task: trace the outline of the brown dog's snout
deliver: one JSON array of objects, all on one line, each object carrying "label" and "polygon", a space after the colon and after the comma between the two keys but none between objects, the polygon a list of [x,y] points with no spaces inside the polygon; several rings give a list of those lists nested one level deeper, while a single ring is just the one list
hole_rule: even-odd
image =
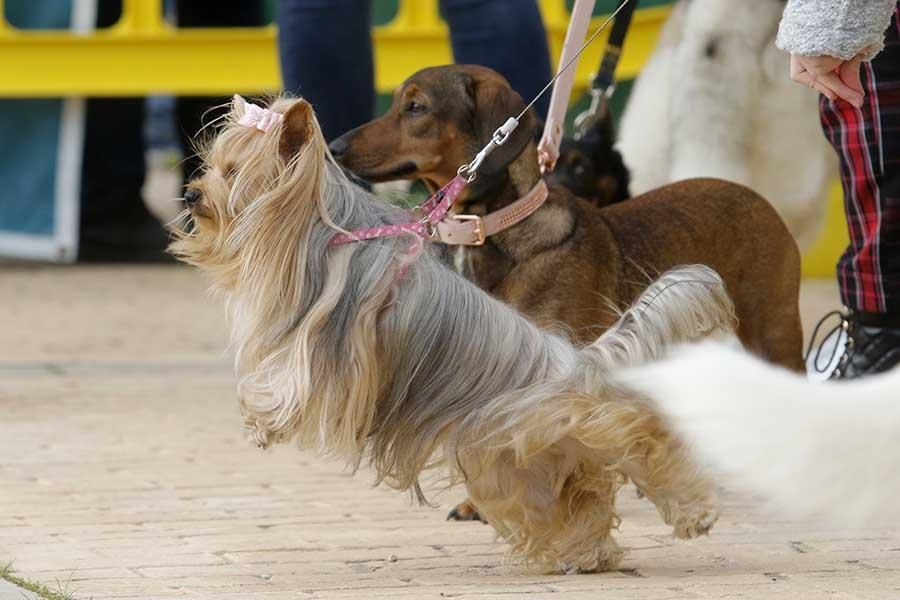
[{"label": "brown dog's snout", "polygon": [[339,159],[344,155],[345,155],[350,146],[350,133],[348,132],[332,141],[329,145],[329,150],[335,159]]}]

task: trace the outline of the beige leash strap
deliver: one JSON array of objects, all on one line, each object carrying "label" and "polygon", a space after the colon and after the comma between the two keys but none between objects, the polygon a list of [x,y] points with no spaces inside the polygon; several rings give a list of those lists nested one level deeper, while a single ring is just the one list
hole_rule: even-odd
[{"label": "beige leash strap", "polygon": [[[557,74],[551,81],[553,88],[550,107],[544,131],[538,146],[538,159],[542,173],[553,169],[559,156],[559,148],[562,140],[565,116],[574,81],[575,68],[570,68],[574,64],[577,68],[577,61],[581,54],[594,40],[624,9],[637,0],[624,0],[606,21],[592,34],[588,40],[579,46],[580,42],[585,37],[595,4],[595,0],[575,0]],[[630,20],[630,13],[626,13],[627,18],[622,26],[626,28]]]},{"label": "beige leash strap", "polygon": [[554,85],[549,110],[542,137],[538,145],[538,158],[542,173],[553,169],[559,156],[559,148],[563,137],[565,116],[574,81],[576,68],[567,68],[579,55],[587,32],[595,4],[595,0],[576,0],[572,12],[558,67],[558,77]]}]

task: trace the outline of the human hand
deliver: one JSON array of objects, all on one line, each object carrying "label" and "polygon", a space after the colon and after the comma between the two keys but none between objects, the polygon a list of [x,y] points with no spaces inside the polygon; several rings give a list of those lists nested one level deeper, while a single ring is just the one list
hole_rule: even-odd
[{"label": "human hand", "polygon": [[862,106],[864,94],[860,76],[860,68],[862,61],[862,55],[858,55],[849,61],[829,56],[805,56],[792,54],[790,64],[790,77],[794,81],[815,89],[833,101],[839,97],[858,108]]}]

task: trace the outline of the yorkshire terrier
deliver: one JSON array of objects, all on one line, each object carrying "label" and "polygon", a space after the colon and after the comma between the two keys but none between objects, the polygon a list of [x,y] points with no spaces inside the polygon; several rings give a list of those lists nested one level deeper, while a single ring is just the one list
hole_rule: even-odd
[{"label": "yorkshire terrier", "polygon": [[597,342],[579,351],[563,336],[540,330],[518,313],[450,270],[422,238],[414,233],[337,245],[334,236],[362,227],[387,226],[408,222],[410,214],[351,184],[333,161],[309,103],[301,99],[277,98],[265,109],[237,97],[205,153],[202,175],[188,185],[186,216],[193,225],[179,230],[171,249],[179,258],[203,270],[227,303],[242,412],[251,439],[261,447],[293,440],[303,447],[339,456],[356,468],[365,461],[375,469],[377,480],[424,497],[418,480],[427,469],[444,468],[453,482],[463,482],[479,511],[521,558],[544,569],[568,571],[612,570],[623,554],[610,534],[619,523],[614,504],[616,492],[628,478],[654,503],[677,537],[690,538],[707,532],[718,516],[711,484],[642,396],[612,381],[612,372],[656,358],[670,344],[692,340],[732,326],[733,309],[718,276],[706,267],[688,266],[665,273]]}]

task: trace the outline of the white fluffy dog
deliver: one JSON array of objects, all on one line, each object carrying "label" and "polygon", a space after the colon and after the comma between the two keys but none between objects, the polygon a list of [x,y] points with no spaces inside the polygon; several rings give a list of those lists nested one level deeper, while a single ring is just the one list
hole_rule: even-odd
[{"label": "white fluffy dog", "polygon": [[788,76],[788,56],[775,47],[774,39],[784,5],[782,0],[682,0],[674,8],[652,56],[635,85],[620,127],[619,148],[632,174],[631,192],[638,194],[667,183],[692,177],[713,176],[747,185],[771,201],[803,249],[809,247],[819,233],[824,216],[829,180],[835,171],[835,160],[820,127],[816,93],[792,82]]},{"label": "white fluffy dog", "polygon": [[674,431],[680,434],[700,459],[738,487],[769,500],[779,513],[822,517],[839,526],[900,522],[900,371],[851,382],[811,383],[801,376],[768,365],[737,349],[710,342],[678,351],[671,359],[622,373],[619,381],[648,395]]}]

